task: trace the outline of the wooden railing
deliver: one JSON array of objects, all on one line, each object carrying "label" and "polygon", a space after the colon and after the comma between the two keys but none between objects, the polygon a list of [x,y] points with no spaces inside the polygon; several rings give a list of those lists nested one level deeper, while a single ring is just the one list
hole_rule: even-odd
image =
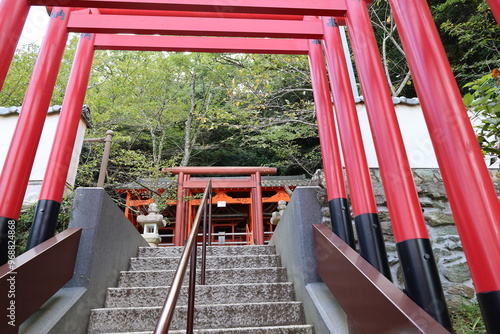
[{"label": "wooden railing", "polygon": [[188,293],[188,305],[186,331],[187,334],[193,333],[194,311],[195,290],[196,278],[196,267],[197,261],[196,257],[198,232],[203,213],[203,236],[200,284],[205,285],[206,251],[208,226],[207,225],[207,216],[209,226],[211,223],[211,213],[212,191],[211,181],[209,181],[205,190],[199,207],[196,214],[191,231],[180,259],[178,267],[176,271],[162,310],[154,332],[154,334],[167,334],[174,314],[175,308],[187,268],[188,261],[190,264],[190,275]]},{"label": "wooden railing", "polygon": [[69,228],[24,253],[0,267],[0,290],[2,294],[0,298],[0,333],[5,334],[17,333],[20,325],[36,311],[73,277],[74,269],[81,233],[81,228]]}]

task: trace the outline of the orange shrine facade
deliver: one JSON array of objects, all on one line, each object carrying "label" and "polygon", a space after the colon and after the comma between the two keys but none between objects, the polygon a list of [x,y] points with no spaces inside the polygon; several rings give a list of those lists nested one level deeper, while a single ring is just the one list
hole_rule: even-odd
[{"label": "orange shrine facade", "polygon": [[183,245],[189,233],[200,199],[196,196],[203,193],[208,180],[212,180],[212,208],[211,241],[213,245],[243,245],[266,244],[272,236],[275,226],[271,222],[272,213],[277,211],[278,201],[289,202],[291,192],[295,187],[309,185],[310,180],[306,179],[304,175],[294,176],[274,176],[276,169],[265,167],[179,167],[164,170],[164,172],[178,175],[177,180],[166,178],[155,180],[139,180],[135,183],[122,186],[118,192],[126,195],[125,215],[139,231],[142,227],[137,222],[137,216],[141,214],[147,214],[147,206],[154,201],[153,194],[163,194],[170,186],[177,189],[177,199],[162,199],[163,203],[156,203],[162,206],[167,205],[160,213],[167,219],[167,226],[159,230],[160,236],[162,240],[159,246]]}]

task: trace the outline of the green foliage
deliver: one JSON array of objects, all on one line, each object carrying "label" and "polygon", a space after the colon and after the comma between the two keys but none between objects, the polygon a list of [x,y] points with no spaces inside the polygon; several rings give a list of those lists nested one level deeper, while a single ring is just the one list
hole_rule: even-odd
[{"label": "green foliage", "polygon": [[500,157],[500,81],[498,69],[489,74],[485,75],[479,79],[464,85],[470,92],[465,95],[463,99],[465,104],[473,114],[473,119],[475,126],[479,143],[484,154],[491,157],[490,162],[493,163]]},{"label": "green foliage", "polygon": [[456,309],[450,310],[452,325],[454,329],[456,334],[480,334],[487,333],[481,314],[479,306],[477,302],[465,302]]},{"label": "green foliage", "polygon": [[500,61],[500,51],[498,42],[500,39],[500,28],[496,22],[486,1],[482,0],[433,0],[429,2],[437,25],[440,29],[441,36],[447,54],[459,85],[462,86],[483,74],[488,72],[497,67]]},{"label": "green foliage", "polygon": [[[16,256],[18,256],[24,252],[25,252],[31,228],[36,209],[37,203],[27,205],[23,205],[20,214],[16,228],[16,236],[15,240],[16,244]],[[71,219],[71,215],[73,202],[73,195],[68,195],[63,198],[58,217],[58,221],[56,227],[56,234],[68,228],[69,223]]]},{"label": "green foliage", "polygon": [[11,106],[21,106],[28,86],[29,82],[39,51],[39,47],[33,43],[16,50],[12,63],[9,69],[8,75],[3,87],[0,92],[0,106],[10,107]]}]

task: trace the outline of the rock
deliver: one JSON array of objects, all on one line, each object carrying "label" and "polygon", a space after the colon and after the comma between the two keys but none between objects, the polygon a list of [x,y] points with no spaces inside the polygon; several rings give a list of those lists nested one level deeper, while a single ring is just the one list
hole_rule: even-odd
[{"label": "rock", "polygon": [[457,256],[455,257],[443,259],[443,263],[446,264],[447,264],[458,261],[458,260],[462,260],[464,258],[461,256]]},{"label": "rock", "polygon": [[439,228],[437,228],[433,229],[433,231],[434,235],[439,236],[445,236],[454,235],[458,235],[458,233],[455,225],[449,225],[447,226],[439,226]]},{"label": "rock", "polygon": [[459,284],[452,285],[444,285],[443,287],[448,306],[451,311],[455,311],[461,308],[464,303],[468,303],[474,300],[475,294],[474,289],[465,285]]},{"label": "rock", "polygon": [[467,263],[461,263],[456,265],[450,266],[445,268],[444,274],[445,278],[454,283],[463,283],[467,281],[471,278],[469,270]]},{"label": "rock", "polygon": [[434,247],[433,252],[436,257],[443,257],[452,255],[452,253],[448,250],[441,248],[435,248]]},{"label": "rock", "polygon": [[329,218],[331,217],[330,214],[330,210],[328,206],[324,206],[321,208],[322,216],[325,217]]},{"label": "rock", "polygon": [[419,185],[417,185],[417,190],[421,195],[426,196],[430,198],[435,200],[437,199],[446,200],[447,198],[443,183],[422,183]]},{"label": "rock", "polygon": [[450,213],[447,213],[436,211],[432,212],[430,212],[425,214],[425,219],[429,225],[434,227],[439,226],[450,225],[454,225],[455,223],[453,217]]},{"label": "rock", "polygon": [[468,286],[460,284],[456,285],[451,285],[447,287],[447,292],[450,294],[467,298],[467,299],[471,299],[475,298],[475,290],[472,288]]}]

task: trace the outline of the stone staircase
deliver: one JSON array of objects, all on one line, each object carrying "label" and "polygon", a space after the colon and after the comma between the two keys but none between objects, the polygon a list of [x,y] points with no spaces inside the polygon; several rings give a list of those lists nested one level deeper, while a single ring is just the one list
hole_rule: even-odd
[{"label": "stone staircase", "polygon": [[[304,324],[302,303],[294,301],[293,283],[287,282],[286,268],[280,267],[280,261],[273,246],[213,246],[207,248],[206,286],[197,285],[196,294],[194,327],[196,333],[205,333],[220,334],[224,333],[281,334],[313,334],[313,326]],[[109,288],[106,298],[105,308],[92,310],[88,334],[107,333],[149,334],[153,331],[168,290],[167,284],[171,283],[183,247],[166,247],[164,248],[139,248],[138,257],[131,259],[129,271],[121,273],[117,288]],[[169,332],[173,334],[185,333],[187,306],[187,288],[183,286]],[[188,282],[188,272],[184,284]]]}]

